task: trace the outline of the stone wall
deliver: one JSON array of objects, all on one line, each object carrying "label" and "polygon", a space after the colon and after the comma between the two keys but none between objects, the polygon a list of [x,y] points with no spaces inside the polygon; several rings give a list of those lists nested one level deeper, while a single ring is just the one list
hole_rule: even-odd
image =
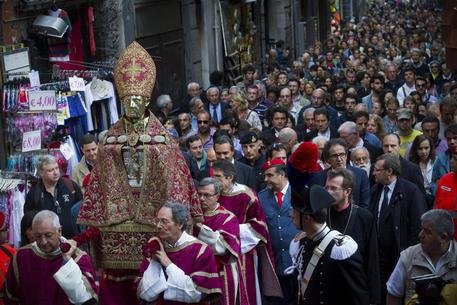
[{"label": "stone wall", "polygon": [[94,23],[94,31],[97,50],[97,59],[105,61],[114,61],[119,57],[120,53],[125,47],[124,23],[123,22],[123,0],[101,0],[95,2],[94,9],[95,22]]}]

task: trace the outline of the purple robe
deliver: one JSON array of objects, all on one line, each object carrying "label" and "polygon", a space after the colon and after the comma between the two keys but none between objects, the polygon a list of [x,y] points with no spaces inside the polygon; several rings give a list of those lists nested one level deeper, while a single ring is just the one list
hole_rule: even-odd
[{"label": "purple robe", "polygon": [[[197,305],[205,305],[210,304],[210,301],[218,300],[222,292],[220,278],[217,272],[217,266],[213,252],[206,244],[198,240],[194,240],[173,248],[167,248],[165,250],[169,259],[187,275],[191,277],[194,284],[197,290],[206,295],[206,298],[198,303],[191,303]],[[166,300],[163,299],[163,292],[156,301],[157,304],[164,305],[173,305],[184,304],[184,303]],[[140,278],[149,266],[149,262],[147,259],[143,259],[140,266]]]},{"label": "purple robe", "polygon": [[[240,224],[248,224],[260,241],[255,248],[241,256],[241,260],[244,284],[246,288],[248,297],[248,303],[251,305],[262,303],[257,299],[256,290],[256,274],[262,273],[259,284],[262,292],[265,296],[271,296],[282,297],[282,293],[278,279],[275,271],[273,254],[269,240],[269,234],[266,222],[266,218],[259,201],[257,197],[251,189],[243,185],[235,184],[231,193],[227,194],[222,194],[219,198],[219,202],[222,206],[236,215]],[[255,268],[255,260],[258,259],[258,269]]]},{"label": "purple robe", "polygon": [[[63,265],[63,259],[61,254],[50,256],[37,252],[35,243],[19,249],[15,255],[8,271],[5,287],[6,292],[5,297],[5,304],[36,305],[62,305],[71,304],[68,297],[56,281],[53,276]],[[77,248],[73,258],[79,267],[82,273],[84,283],[93,298],[98,298],[98,285],[94,268],[88,255]]]},{"label": "purple robe", "polygon": [[[224,245],[227,250],[224,255],[216,255],[216,259],[219,274],[223,283],[222,288],[223,292],[222,299],[222,305],[229,305],[234,304],[247,305],[247,293],[242,278],[241,259],[240,234],[239,223],[235,215],[220,205],[215,211],[204,214],[204,220],[203,224],[209,227],[214,231],[218,231],[221,235]],[[199,231],[195,229],[194,235],[198,237]],[[235,265],[236,273],[234,273],[232,269],[232,264]]]}]

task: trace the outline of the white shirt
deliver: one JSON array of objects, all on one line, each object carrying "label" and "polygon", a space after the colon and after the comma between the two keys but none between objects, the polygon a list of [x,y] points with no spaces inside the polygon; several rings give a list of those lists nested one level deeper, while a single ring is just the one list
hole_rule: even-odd
[{"label": "white shirt", "polygon": [[404,101],[405,98],[411,94],[411,92],[416,91],[416,89],[414,83],[412,87],[410,87],[405,83],[398,89],[397,94],[397,100],[399,101],[400,107],[403,107]]},{"label": "white shirt", "polygon": [[324,137],[328,140],[330,140],[330,128],[328,127],[326,131],[323,133],[318,132],[318,136],[320,136]]}]

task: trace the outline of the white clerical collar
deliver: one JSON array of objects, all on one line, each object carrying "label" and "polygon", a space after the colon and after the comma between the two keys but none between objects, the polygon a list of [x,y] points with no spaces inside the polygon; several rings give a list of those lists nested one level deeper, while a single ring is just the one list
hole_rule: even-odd
[{"label": "white clerical collar", "polygon": [[168,248],[174,248],[179,246],[187,242],[189,242],[195,240],[195,237],[192,236],[187,233],[188,232],[183,231],[180,237],[174,245],[172,245],[166,242],[167,249]]}]

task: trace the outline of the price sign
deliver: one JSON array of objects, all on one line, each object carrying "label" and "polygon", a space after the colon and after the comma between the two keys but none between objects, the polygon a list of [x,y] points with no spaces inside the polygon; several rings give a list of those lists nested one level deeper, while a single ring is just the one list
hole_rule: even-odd
[{"label": "price sign", "polygon": [[84,79],[79,77],[69,77],[69,83],[71,92],[72,91],[85,91],[85,86]]},{"label": "price sign", "polygon": [[40,86],[40,79],[38,71],[36,71],[32,70],[28,75],[30,82],[30,86],[32,87],[36,87]]},{"label": "price sign", "polygon": [[56,98],[55,91],[51,90],[47,90],[45,91],[29,91],[28,94],[29,105],[29,109],[33,111],[54,110],[56,110]]},{"label": "price sign", "polygon": [[36,131],[25,132],[23,133],[22,148],[22,152],[25,152],[37,150],[41,149],[41,131],[39,130],[34,130]]}]

